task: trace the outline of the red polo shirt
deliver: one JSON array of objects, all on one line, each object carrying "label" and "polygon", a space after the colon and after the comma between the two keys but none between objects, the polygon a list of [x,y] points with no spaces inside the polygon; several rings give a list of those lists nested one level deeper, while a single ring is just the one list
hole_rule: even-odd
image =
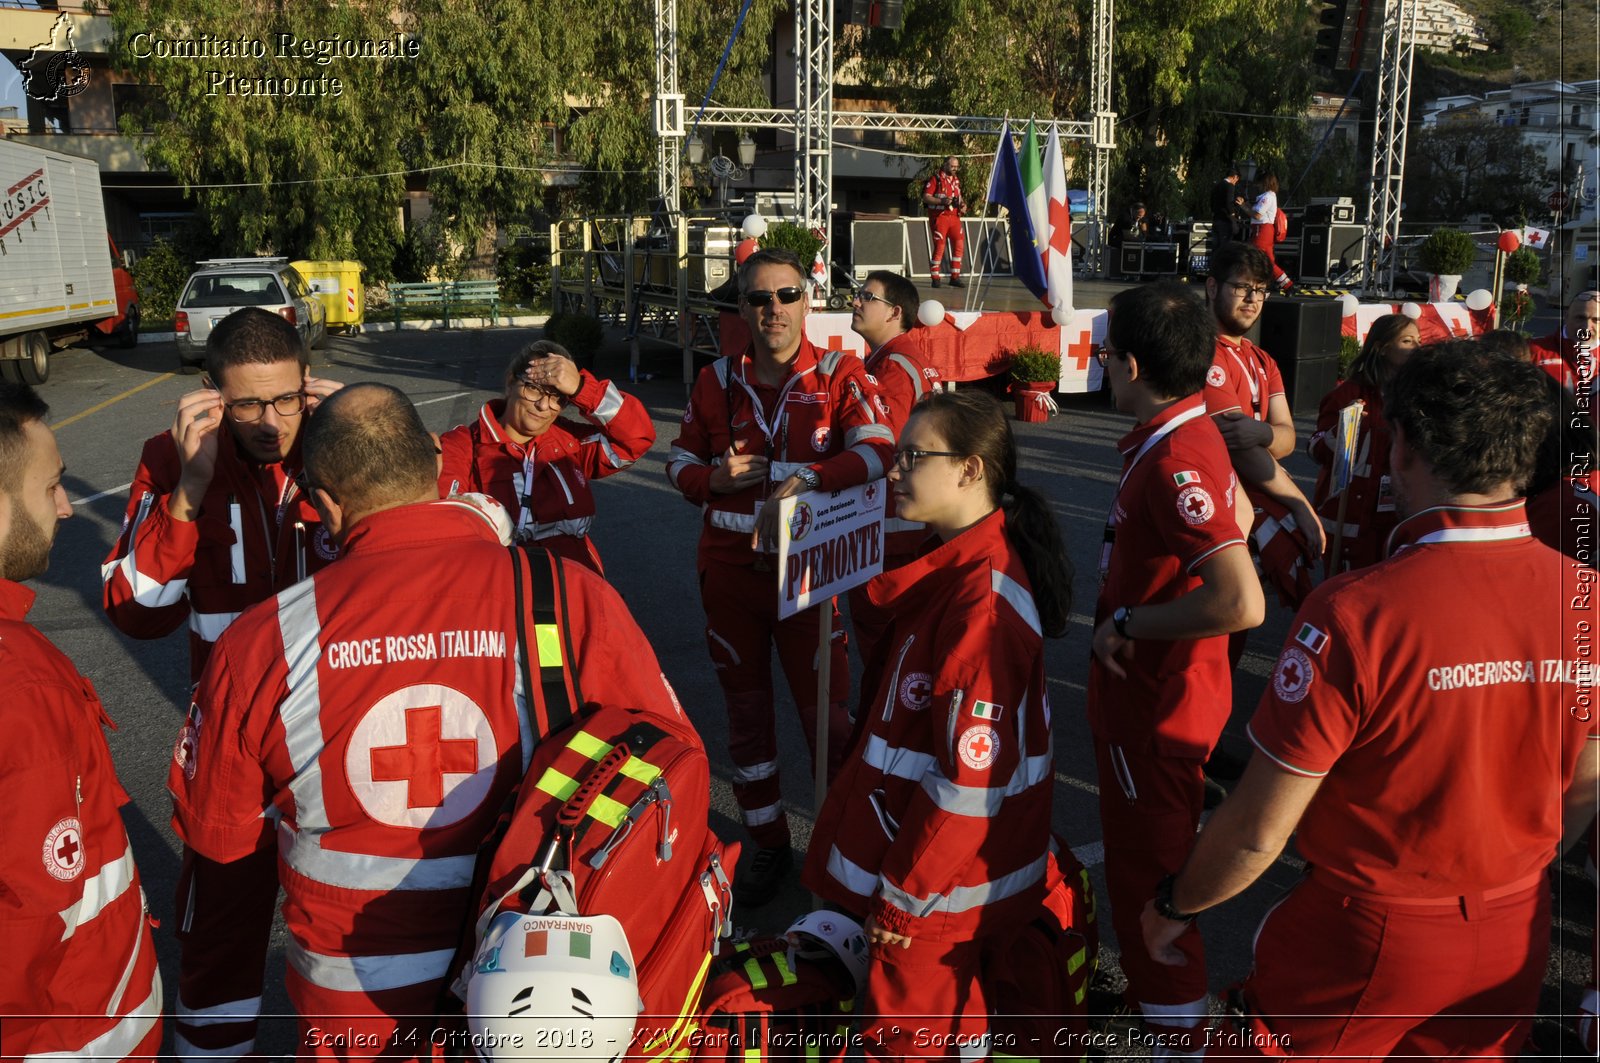
[{"label": "red polo shirt", "polygon": [[1592,583],[1578,584],[1562,556],[1531,538],[1521,499],[1492,507],[1432,508],[1402,521],[1391,537],[1389,561],[1323,583],[1301,609],[1248,733],[1258,748],[1287,772],[1326,779],[1298,826],[1298,848],[1319,873],[1353,889],[1389,896],[1447,897],[1506,886],[1543,869],[1554,856],[1561,831],[1562,797],[1585,741],[1595,736],[1596,662],[1600,654],[1590,634],[1597,619]]},{"label": "red polo shirt", "polygon": [[[1204,396],[1196,394],[1177,402],[1118,442],[1125,468],[1109,521],[1101,565],[1103,582],[1095,613],[1096,626],[1120,606],[1136,607],[1175,600],[1202,586],[1197,570],[1217,552],[1230,546],[1244,547],[1234,508],[1236,479],[1220,431],[1208,416]],[[1226,636],[1184,640],[1137,640],[1134,656],[1123,661],[1128,678],[1118,678],[1092,657],[1088,693],[1089,721],[1096,735],[1116,744],[1175,756],[1204,757],[1214,744],[1230,713],[1232,692]]]},{"label": "red polo shirt", "polygon": [[1239,410],[1257,420],[1265,420],[1270,399],[1275,395],[1285,395],[1285,388],[1277,363],[1266,351],[1245,338],[1235,343],[1218,336],[1216,343],[1214,361],[1207,374],[1207,385],[1204,393],[1208,413],[1214,416],[1232,410]]}]

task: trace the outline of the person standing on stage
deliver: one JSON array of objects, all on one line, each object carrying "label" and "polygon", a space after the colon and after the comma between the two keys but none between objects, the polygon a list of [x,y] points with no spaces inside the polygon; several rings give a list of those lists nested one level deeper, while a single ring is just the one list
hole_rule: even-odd
[{"label": "person standing on stage", "polygon": [[941,284],[941,269],[947,241],[951,257],[950,285],[956,288],[964,287],[961,277],[965,237],[963,224],[964,200],[959,177],[960,159],[952,154],[945,159],[940,169],[930,176],[924,184],[922,202],[927,210],[931,244],[930,258],[931,286],[937,289]]}]

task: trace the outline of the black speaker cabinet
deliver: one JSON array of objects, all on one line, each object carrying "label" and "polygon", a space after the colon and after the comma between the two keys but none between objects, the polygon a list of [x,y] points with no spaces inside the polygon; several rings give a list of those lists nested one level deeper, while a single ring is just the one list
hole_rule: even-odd
[{"label": "black speaker cabinet", "polygon": [[[963,252],[963,274],[975,276],[981,273],[1010,275],[1012,268],[1008,229],[998,218],[981,219],[963,219],[965,246]],[[911,217],[904,220],[909,251],[909,277],[924,279],[930,277],[931,233],[926,217]],[[947,246],[941,274],[948,277],[950,270],[950,251]],[[858,253],[856,263],[862,261]]]},{"label": "black speaker cabinet", "polygon": [[1313,413],[1322,395],[1336,383],[1341,339],[1342,308],[1339,300],[1290,297],[1273,297],[1266,302],[1259,321],[1259,343],[1277,362],[1284,379],[1286,393],[1292,409],[1299,413]]},{"label": "black speaker cabinet", "polygon": [[903,274],[907,272],[908,258],[906,223],[904,219],[855,221],[851,223],[852,264],[856,280],[863,280],[869,271],[882,269]]},{"label": "black speaker cabinet", "polygon": [[1327,279],[1360,259],[1363,227],[1351,224],[1307,225],[1302,234],[1301,279],[1314,281]]}]

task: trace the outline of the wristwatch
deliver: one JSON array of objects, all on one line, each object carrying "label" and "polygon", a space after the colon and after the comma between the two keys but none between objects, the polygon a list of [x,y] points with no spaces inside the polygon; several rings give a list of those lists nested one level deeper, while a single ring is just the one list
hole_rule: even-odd
[{"label": "wristwatch", "polygon": [[1127,626],[1133,614],[1131,608],[1123,606],[1116,609],[1112,615],[1112,621],[1114,628],[1119,636],[1132,641],[1133,637],[1128,633]]},{"label": "wristwatch", "polygon": [[1176,876],[1175,874],[1168,874],[1157,884],[1154,902],[1155,911],[1166,919],[1179,922],[1192,922],[1199,914],[1184,912],[1175,908],[1172,903],[1172,892]]},{"label": "wristwatch", "polygon": [[820,488],[820,474],[814,469],[808,466],[803,466],[795,471],[793,475],[804,483],[807,490],[815,491]]}]

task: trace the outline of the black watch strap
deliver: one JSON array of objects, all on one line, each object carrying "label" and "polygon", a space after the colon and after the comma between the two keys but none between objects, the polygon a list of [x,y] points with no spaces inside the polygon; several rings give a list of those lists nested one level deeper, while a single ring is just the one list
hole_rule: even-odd
[{"label": "black watch strap", "polygon": [[1132,610],[1125,606],[1114,611],[1112,618],[1114,628],[1120,637],[1131,640],[1132,636],[1128,633],[1127,626],[1132,616]]},{"label": "black watch strap", "polygon": [[1154,900],[1155,910],[1165,919],[1180,922],[1192,922],[1199,914],[1184,912],[1175,908],[1172,902],[1172,892],[1176,876],[1175,874],[1168,874],[1158,883]]}]

